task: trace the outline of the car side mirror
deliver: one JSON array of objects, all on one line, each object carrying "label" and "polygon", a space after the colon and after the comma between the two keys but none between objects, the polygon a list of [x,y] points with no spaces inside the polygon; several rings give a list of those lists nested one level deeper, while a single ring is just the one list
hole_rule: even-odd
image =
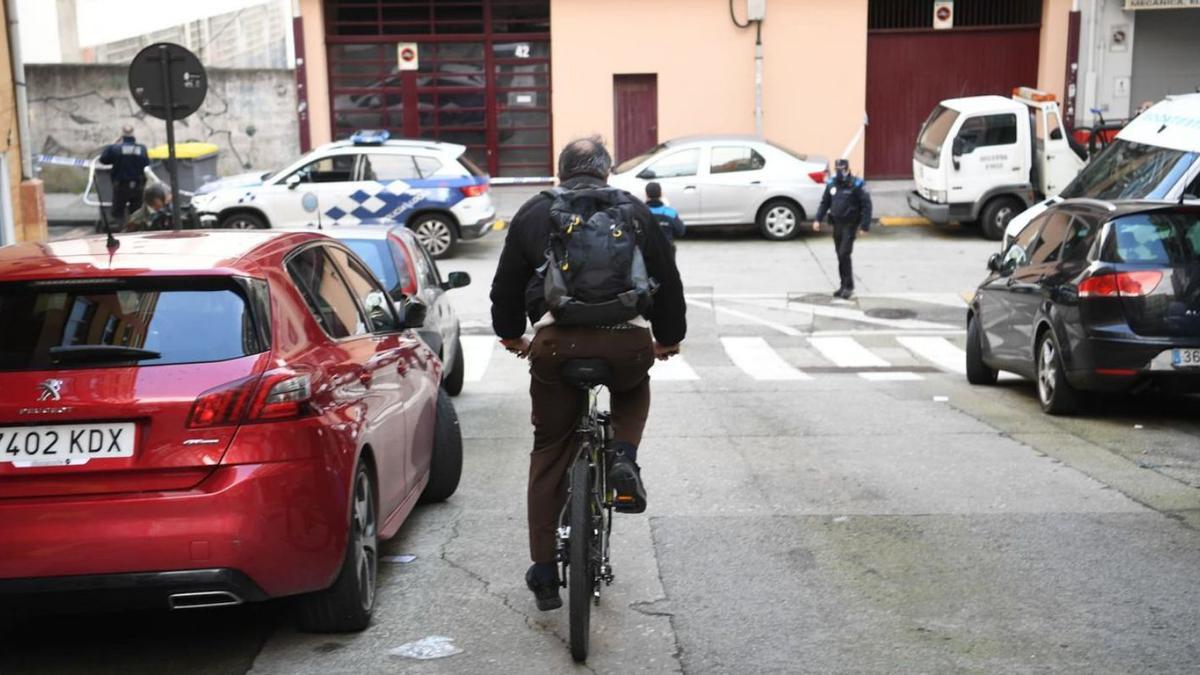
[{"label": "car side mirror", "polygon": [[293,174],[286,179],[285,184],[289,190],[293,190],[300,184],[301,180],[300,176],[297,174]]},{"label": "car side mirror", "polygon": [[427,313],[427,306],[423,303],[417,300],[409,298],[405,300],[395,303],[395,307],[398,315],[399,315],[402,328],[407,329],[419,328],[424,325]]},{"label": "car side mirror", "polygon": [[646,168],[637,174],[636,178],[643,180],[652,180],[656,177],[654,171],[648,168]]},{"label": "car side mirror", "polygon": [[471,283],[471,276],[466,272],[457,271],[449,273],[446,281],[442,283],[443,290],[449,290],[457,288],[461,288],[467,286]]}]

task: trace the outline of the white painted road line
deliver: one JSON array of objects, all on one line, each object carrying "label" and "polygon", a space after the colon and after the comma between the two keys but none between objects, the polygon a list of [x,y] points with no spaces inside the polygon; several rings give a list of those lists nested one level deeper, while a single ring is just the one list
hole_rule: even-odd
[{"label": "white painted road line", "polygon": [[821,337],[819,338],[810,338],[809,342],[827,359],[839,367],[845,368],[888,367],[889,363],[868,350],[851,337]]},{"label": "white painted road line", "polygon": [[859,376],[869,381],[881,382],[886,381],[915,381],[925,379],[919,374],[906,371],[886,371],[882,372],[860,372]]},{"label": "white painted road line", "polygon": [[490,336],[462,336],[460,340],[464,354],[464,380],[470,382],[480,382],[485,375],[491,359],[498,346],[497,338]]},{"label": "white painted road line", "polygon": [[789,364],[773,349],[769,346],[765,339],[758,337],[722,337],[721,341],[727,355],[739,368],[753,379],[763,381],[790,380],[812,380],[810,376],[798,370]]},{"label": "white painted road line", "polygon": [[693,381],[701,379],[687,363],[682,356],[677,355],[665,361],[655,360],[650,372],[651,380],[662,381]]},{"label": "white painted road line", "polygon": [[959,348],[943,337],[921,337],[905,336],[896,338],[897,342],[913,353],[945,370],[965,375],[965,351]]},{"label": "white painted road line", "polygon": [[802,332],[790,326],[771,321],[751,314],[691,298],[686,298],[687,304],[706,309],[709,309],[752,322],[778,331],[786,335],[793,336],[801,336]]}]

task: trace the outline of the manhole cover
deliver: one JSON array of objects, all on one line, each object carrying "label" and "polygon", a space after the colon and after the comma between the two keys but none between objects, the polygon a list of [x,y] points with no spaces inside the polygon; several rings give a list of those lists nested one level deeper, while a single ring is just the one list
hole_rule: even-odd
[{"label": "manhole cover", "polygon": [[917,314],[914,310],[895,308],[874,308],[869,309],[864,312],[867,316],[874,318],[894,320],[915,318]]}]

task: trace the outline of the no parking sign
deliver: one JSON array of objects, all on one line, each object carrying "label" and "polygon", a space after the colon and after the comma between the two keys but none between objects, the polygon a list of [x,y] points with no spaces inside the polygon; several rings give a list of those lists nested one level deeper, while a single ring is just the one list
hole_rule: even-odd
[{"label": "no parking sign", "polygon": [[400,71],[415,71],[419,68],[418,45],[413,42],[405,42],[397,44],[397,53],[399,68]]},{"label": "no parking sign", "polygon": [[954,22],[953,0],[935,0],[933,7],[933,29],[948,29],[953,28]]}]

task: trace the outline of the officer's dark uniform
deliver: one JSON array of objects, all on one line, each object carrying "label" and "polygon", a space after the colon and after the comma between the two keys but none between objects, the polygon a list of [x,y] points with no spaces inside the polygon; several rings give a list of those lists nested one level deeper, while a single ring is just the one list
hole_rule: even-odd
[{"label": "officer's dark uniform", "polygon": [[115,223],[119,226],[124,225],[126,215],[141,207],[145,179],[144,170],[149,164],[146,145],[138,144],[133,136],[123,136],[120,142],[108,146],[101,155],[99,161],[103,164],[111,165],[111,175],[113,187],[113,197],[111,211]]},{"label": "officer's dark uniform", "polygon": [[863,180],[847,172],[841,177],[832,177],[827,180],[826,187],[816,217],[817,222],[824,221],[827,215],[834,228],[834,241],[839,263],[840,292],[853,292],[854,286],[851,257],[858,230],[869,231],[872,215],[872,204]]}]

